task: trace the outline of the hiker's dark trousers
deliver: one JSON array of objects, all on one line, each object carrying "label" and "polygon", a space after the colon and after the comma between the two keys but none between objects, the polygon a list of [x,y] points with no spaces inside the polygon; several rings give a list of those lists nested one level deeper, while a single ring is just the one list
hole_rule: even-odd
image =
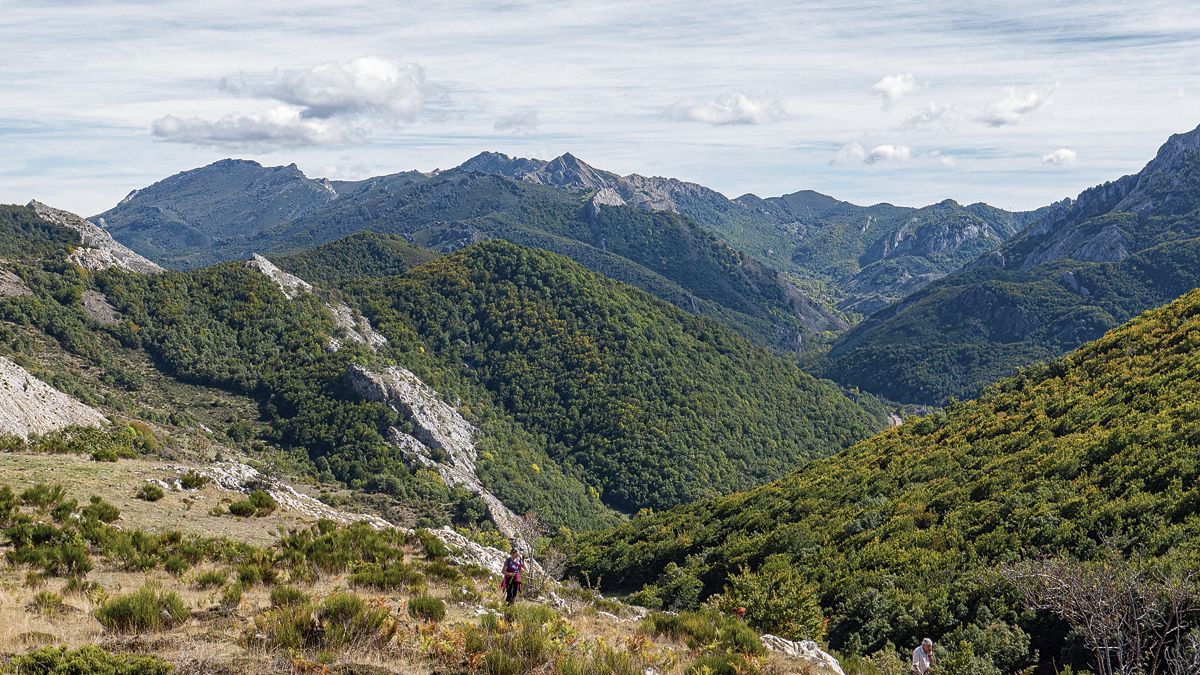
[{"label": "hiker's dark trousers", "polygon": [[506,602],[511,605],[515,600],[519,591],[520,583],[515,581],[510,580],[505,586]]}]

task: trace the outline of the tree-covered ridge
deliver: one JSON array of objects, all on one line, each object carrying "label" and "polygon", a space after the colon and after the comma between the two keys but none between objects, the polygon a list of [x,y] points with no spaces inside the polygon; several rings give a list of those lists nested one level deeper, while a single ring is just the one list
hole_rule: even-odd
[{"label": "tree-covered ridge", "polygon": [[951,397],[974,397],[985,385],[1035,360],[1059,355],[1148,309],[1169,301],[1200,284],[1200,130],[1173,136],[1142,172],[1084,191],[1077,200],[1050,208],[1045,218],[963,271],[940,280],[876,314],[839,338],[817,371],[836,380],[904,403],[940,403]]},{"label": "tree-covered ridge", "polygon": [[422,264],[436,257],[436,252],[415,245],[400,236],[364,231],[323,245],[286,256],[279,256],[277,262],[285,269],[308,282],[321,286],[333,287],[358,278],[401,274],[411,267]]},{"label": "tree-covered ridge", "polygon": [[963,403],[881,434],[831,458],[815,461],[780,481],[745,492],[634,519],[612,531],[580,538],[575,571],[631,591],[646,583],[679,588],[679,578],[699,578],[706,593],[716,592],[740,566],[758,567],[771,555],[784,555],[818,591],[833,647],[869,653],[886,644],[913,644],[926,634],[952,641],[971,639],[1008,672],[1034,660],[1031,654],[1013,660],[1012,647],[1032,644],[1043,663],[1062,659],[1065,627],[1045,616],[1023,613],[989,573],[997,564],[1056,553],[1086,559],[1099,555],[1103,538],[1119,542],[1127,551],[1140,550],[1170,567],[1193,569],[1200,560],[1200,327],[1200,291],[1193,291],[1170,305],[1148,313],[1062,359],[1027,369],[993,386],[976,402]]},{"label": "tree-covered ridge", "polygon": [[684,313],[642,293],[603,278],[560,256],[497,241],[480,244],[411,270],[408,275],[374,281],[350,288],[382,331],[401,324],[412,328],[436,357],[491,392],[496,403],[528,429],[546,436],[553,459],[578,469],[601,489],[604,502],[621,510],[669,506],[776,478],[807,458],[827,455],[875,429],[879,422],[832,385],[812,378],[790,363],[757,348],[719,324]]},{"label": "tree-covered ridge", "polygon": [[28,260],[57,255],[64,256],[69,248],[80,244],[80,237],[77,232],[43,220],[27,207],[15,205],[0,205],[0,259],[9,260]]}]

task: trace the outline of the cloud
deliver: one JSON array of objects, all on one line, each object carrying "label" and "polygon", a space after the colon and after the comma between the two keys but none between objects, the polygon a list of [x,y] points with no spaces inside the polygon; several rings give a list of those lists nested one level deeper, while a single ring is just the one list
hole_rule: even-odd
[{"label": "cloud", "polygon": [[168,115],[154,119],[151,130],[154,136],[166,141],[236,149],[264,149],[364,142],[372,129],[415,122],[425,105],[429,88],[421,67],[372,56],[367,56],[340,63],[328,63],[305,69],[278,71],[264,78],[221,79],[217,89],[235,96],[270,100],[272,105],[267,110],[244,114],[232,114],[216,119]]},{"label": "cloud", "polygon": [[949,104],[944,104],[933,102],[915,111],[910,115],[901,123],[900,127],[906,129],[910,129],[934,125],[936,123],[948,119],[954,108]]},{"label": "cloud", "polygon": [[908,160],[911,156],[911,151],[909,147],[902,145],[885,144],[874,147],[866,156],[865,161],[872,164],[887,161],[903,161]]},{"label": "cloud", "polygon": [[674,116],[681,119],[701,122],[716,126],[733,125],[756,125],[765,124],[781,119],[787,115],[781,102],[773,98],[752,98],[742,93],[728,93],[710,101],[688,104],[677,104],[674,109]]},{"label": "cloud", "polygon": [[884,77],[871,87],[871,93],[883,97],[885,106],[902,97],[917,90],[920,86],[914,75],[910,73],[902,73],[893,75],[888,75]]},{"label": "cloud", "polygon": [[872,164],[888,161],[905,161],[911,157],[911,149],[903,145],[885,144],[876,146],[868,152],[861,144],[854,142],[843,146],[830,161],[831,164],[838,165],[864,162]]},{"label": "cloud", "polygon": [[280,71],[264,81],[248,84],[234,84],[227,80],[222,80],[221,89],[238,95],[268,98],[300,108],[302,117],[323,119],[349,115],[379,115],[410,122],[415,120],[424,105],[428,91],[423,69],[417,64],[403,63],[374,56],[365,56],[341,63],[327,63],[307,69]]},{"label": "cloud", "polygon": [[500,132],[517,134],[532,133],[537,131],[540,125],[540,120],[537,111],[518,111],[510,114],[501,116],[495,121],[494,130]]},{"label": "cloud", "polygon": [[859,143],[855,142],[843,146],[830,161],[830,163],[836,165],[854,163],[863,161],[866,157],[866,152],[863,146]]},{"label": "cloud", "polygon": [[237,149],[263,149],[354,142],[361,140],[359,133],[348,125],[337,121],[306,119],[297,108],[279,106],[261,114],[225,116],[214,121],[193,117],[183,118],[169,115],[153,120],[151,134],[165,141]]},{"label": "cloud", "polygon": [[1015,89],[1010,89],[1006,95],[994,101],[977,117],[978,121],[989,126],[995,127],[1016,125],[1048,103],[1059,86],[1057,84],[1040,91],[1034,90],[1019,92]]},{"label": "cloud", "polygon": [[1052,152],[1042,156],[1042,163],[1047,165],[1056,166],[1065,166],[1075,164],[1078,159],[1077,153],[1073,150],[1066,148],[1060,148]]}]

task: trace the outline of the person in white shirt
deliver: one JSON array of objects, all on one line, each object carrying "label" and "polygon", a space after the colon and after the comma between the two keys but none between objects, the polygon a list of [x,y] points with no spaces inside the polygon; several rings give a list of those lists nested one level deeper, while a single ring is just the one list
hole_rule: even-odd
[{"label": "person in white shirt", "polygon": [[912,675],[927,675],[934,663],[934,659],[932,653],[933,647],[933,643],[931,639],[925,638],[920,645],[914,650],[912,658],[912,667],[911,671]]}]

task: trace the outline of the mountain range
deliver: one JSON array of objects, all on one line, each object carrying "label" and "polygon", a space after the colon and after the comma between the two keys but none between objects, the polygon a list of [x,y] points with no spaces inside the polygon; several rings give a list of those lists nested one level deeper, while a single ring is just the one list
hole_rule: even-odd
[{"label": "mountain range", "polygon": [[1028,363],[1065,353],[1146,309],[1164,304],[1200,284],[1200,128],[1170,138],[1141,172],[1086,190],[1077,197],[1045,208],[1042,217],[997,248],[967,265],[964,269],[935,282],[867,318],[834,342],[820,373],[900,402],[932,403],[973,396],[991,382]]}]

